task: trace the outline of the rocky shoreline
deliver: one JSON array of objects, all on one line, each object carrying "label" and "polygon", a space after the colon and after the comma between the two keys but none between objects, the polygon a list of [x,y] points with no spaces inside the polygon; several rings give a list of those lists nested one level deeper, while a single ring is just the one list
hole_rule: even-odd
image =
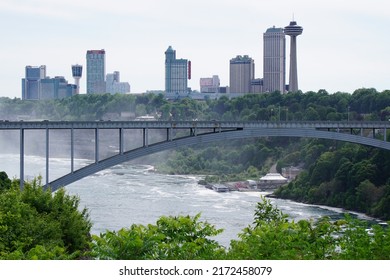
[{"label": "rocky shoreline", "polygon": [[252,192],[266,192],[272,193],[282,184],[265,184],[257,182],[251,180],[243,181],[230,182],[216,183],[210,184],[212,183],[207,183],[201,180],[197,183],[201,185],[202,185],[206,188],[217,191],[222,192],[229,191]]}]

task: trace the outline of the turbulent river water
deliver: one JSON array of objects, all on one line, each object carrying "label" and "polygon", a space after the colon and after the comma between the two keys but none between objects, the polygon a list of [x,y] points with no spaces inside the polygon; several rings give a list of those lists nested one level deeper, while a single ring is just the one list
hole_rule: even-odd
[{"label": "turbulent river water", "polygon": [[[154,224],[161,215],[195,215],[201,212],[201,219],[208,222],[217,228],[221,228],[225,231],[215,238],[222,245],[229,246],[230,240],[237,238],[237,234],[245,227],[252,223],[255,208],[261,197],[268,193],[258,192],[233,192],[219,193],[197,184],[200,177],[194,176],[170,175],[155,173],[152,166],[127,163],[100,172],[65,187],[68,194],[77,195],[80,199],[81,207],[86,207],[89,211],[93,223],[92,234],[98,234],[107,230],[116,230],[136,224]],[[325,215],[335,219],[342,217],[345,211],[341,209],[298,203],[293,201],[270,198],[271,202],[274,204],[292,219],[316,219]],[[45,159],[37,156],[25,156],[25,174],[28,180],[40,175],[43,177],[42,182],[46,182],[45,175]],[[19,155],[13,154],[0,154],[0,171],[5,171],[10,178],[19,177]],[[69,172],[70,168],[69,160],[57,158],[50,160],[50,181]],[[76,168],[87,164],[88,160],[76,160]],[[363,215],[352,213],[363,219],[370,219]]]}]

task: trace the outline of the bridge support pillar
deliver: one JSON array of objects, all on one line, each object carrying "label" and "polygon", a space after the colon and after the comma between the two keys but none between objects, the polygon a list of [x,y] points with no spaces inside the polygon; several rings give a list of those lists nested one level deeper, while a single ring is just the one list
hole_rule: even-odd
[{"label": "bridge support pillar", "polygon": [[74,131],[73,126],[70,131],[71,151],[71,173],[74,173]]},{"label": "bridge support pillar", "polygon": [[173,140],[172,137],[172,128],[167,128],[167,141],[172,141]]},{"label": "bridge support pillar", "polygon": [[119,153],[122,155],[124,152],[124,130],[125,129],[121,128],[119,130]]},{"label": "bridge support pillar", "polygon": [[50,129],[46,128],[46,185],[47,187],[50,181],[49,180],[49,130]]},{"label": "bridge support pillar", "polygon": [[190,128],[190,136],[197,136],[197,128],[196,127],[194,128]]},{"label": "bridge support pillar", "polygon": [[24,185],[24,130],[22,127],[20,130],[20,189],[22,189]]},{"label": "bridge support pillar", "polygon": [[148,128],[143,128],[143,145],[144,147],[148,147]]},{"label": "bridge support pillar", "polygon": [[99,129],[97,128],[95,128],[95,163],[98,163],[99,161]]}]

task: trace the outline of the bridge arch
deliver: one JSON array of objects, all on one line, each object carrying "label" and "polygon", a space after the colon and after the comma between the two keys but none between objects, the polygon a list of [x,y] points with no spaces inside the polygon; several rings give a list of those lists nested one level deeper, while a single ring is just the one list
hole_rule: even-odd
[{"label": "bridge arch", "polygon": [[245,128],[238,130],[226,131],[194,135],[176,139],[164,141],[124,152],[91,164],[59,178],[49,183],[51,190],[55,191],[62,187],[103,170],[125,162],[133,160],[137,158],[163,151],[180,147],[219,141],[249,138],[270,137],[295,137],[316,138],[342,141],[371,146],[384,149],[390,150],[390,143],[372,138],[349,134],[315,129],[283,128]]}]

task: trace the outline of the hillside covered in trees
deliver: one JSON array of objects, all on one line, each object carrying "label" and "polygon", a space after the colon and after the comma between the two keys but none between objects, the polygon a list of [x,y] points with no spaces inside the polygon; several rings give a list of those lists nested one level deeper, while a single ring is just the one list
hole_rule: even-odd
[{"label": "hillside covered in trees", "polygon": [[[363,212],[384,219],[390,219],[390,163],[388,151],[358,145],[327,140],[284,138],[267,138],[263,139],[249,139],[199,146],[188,147],[169,152],[168,156],[157,162],[159,171],[172,173],[212,175],[219,180],[226,180],[246,178],[256,178],[266,173],[271,165],[277,163],[278,169],[287,166],[302,165],[305,170],[292,182],[274,194],[278,196],[305,202],[335,206]],[[0,98],[0,119],[18,120],[22,119],[75,120],[130,120],[146,114],[154,116],[157,120],[189,120],[294,121],[330,120],[335,121],[390,121],[390,91],[379,92],[374,89],[359,89],[352,93],[337,92],[330,94],[324,90],[314,92],[281,94],[277,92],[266,94],[251,94],[231,99],[224,97],[215,100],[211,98],[201,101],[193,100],[189,98],[173,101],[166,100],[162,94],[128,95],[80,95],[60,100],[24,101],[18,99]],[[379,132],[377,136],[382,137]]]}]

